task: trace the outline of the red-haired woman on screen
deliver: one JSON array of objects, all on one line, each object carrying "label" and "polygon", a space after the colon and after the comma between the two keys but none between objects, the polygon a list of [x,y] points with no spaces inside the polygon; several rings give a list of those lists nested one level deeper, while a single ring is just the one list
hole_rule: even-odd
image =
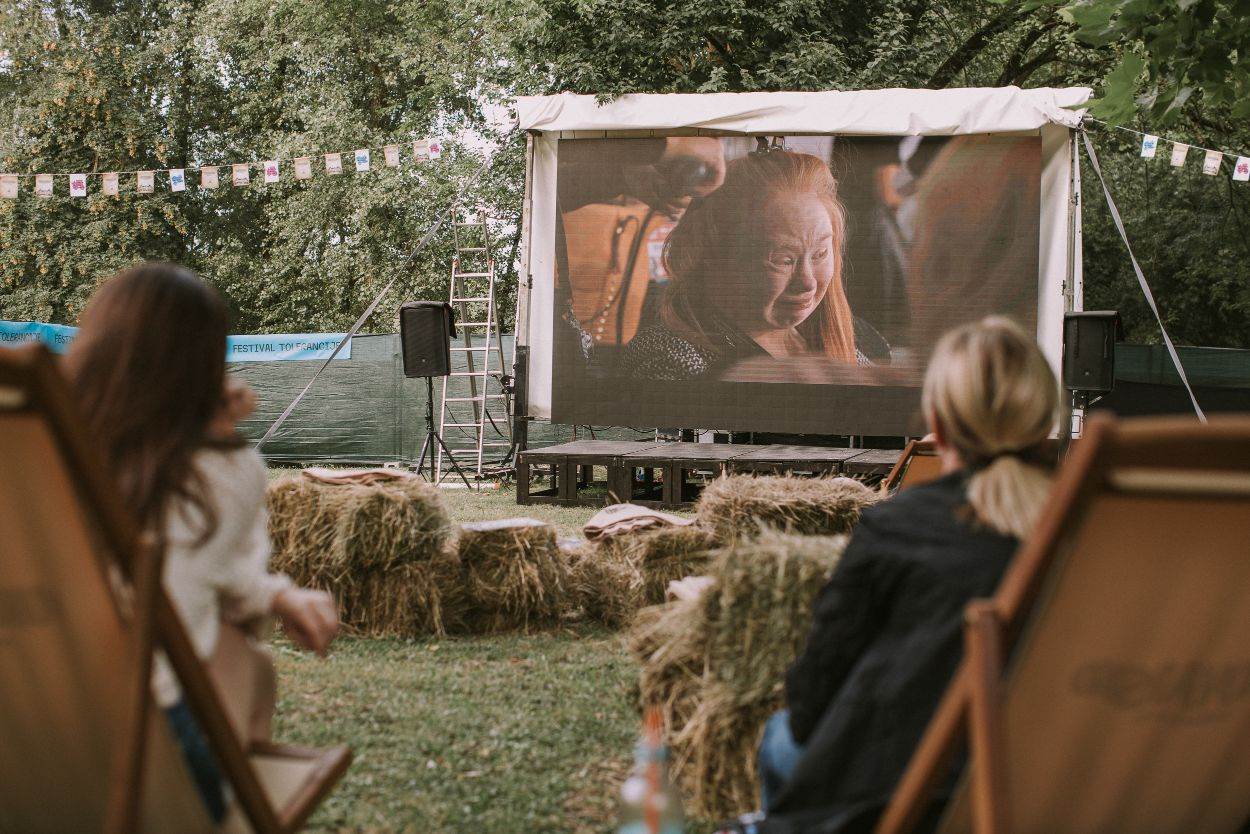
[{"label": "red-haired woman on screen", "polygon": [[817,356],[846,365],[868,364],[856,346],[855,323],[843,288],[842,261],[845,221],[836,182],[825,163],[815,156],[777,149],[752,154],[728,164],[722,187],[692,204],[666,243],[665,262],[672,279],[661,306],[659,321],[639,333],[630,343],[621,362],[626,376],[645,379],[717,378],[736,363],[755,358]]}]

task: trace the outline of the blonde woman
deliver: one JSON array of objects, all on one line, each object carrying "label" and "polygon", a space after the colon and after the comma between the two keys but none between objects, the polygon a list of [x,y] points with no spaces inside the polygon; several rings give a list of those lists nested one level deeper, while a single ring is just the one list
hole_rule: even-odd
[{"label": "blonde woman", "polygon": [[970,599],[992,595],[1021,540],[1028,536],[1046,499],[1050,483],[1049,436],[1058,421],[1059,389],[1052,371],[1031,337],[1006,318],[993,317],[950,331],[937,345],[925,378],[922,408],[942,458],[943,477],[905,491],[865,512],[833,577],[815,601],[813,627],[804,651],[787,676],[787,708],[768,722],[760,756],[764,806],[771,818],[759,831],[869,831],[891,794],[961,657],[962,612]]},{"label": "blonde woman", "polygon": [[736,363],[756,357],[780,359],[817,355],[836,363],[867,364],[856,348],[855,323],[843,287],[842,268],[845,222],[835,180],[824,162],[808,154],[774,150],[752,154],[728,164],[722,186],[692,204],[666,242],[665,264],[672,277],[656,323],[640,331],[629,344],[621,362],[624,375],[644,379],[681,379],[714,378]]}]

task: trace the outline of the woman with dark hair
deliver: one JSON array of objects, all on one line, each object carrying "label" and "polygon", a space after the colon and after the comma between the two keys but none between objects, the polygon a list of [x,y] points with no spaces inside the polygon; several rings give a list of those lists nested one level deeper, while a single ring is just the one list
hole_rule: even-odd
[{"label": "woman with dark hair", "polygon": [[[259,455],[235,432],[235,423],[251,409],[250,390],[226,383],[225,364],[228,312],[220,296],[190,270],[171,264],[146,263],[125,270],[105,283],[90,302],[64,363],[92,436],[98,445],[125,502],[143,529],[153,535],[164,551],[164,585],[198,655],[207,662],[238,731],[249,740],[266,739],[274,702],[272,664],[237,626],[271,615],[277,616],[293,641],[322,655],[338,629],[334,601],[323,592],[296,588],[287,577],[266,572],[270,552],[265,509],[266,471]],[[219,770],[164,658],[158,657],[153,675],[157,701],[164,708],[211,814],[219,822],[226,806]]]},{"label": "woman with dark hair", "polygon": [[659,322],[641,331],[630,343],[621,362],[626,376],[645,379],[687,379],[715,377],[738,362],[756,357],[816,356],[851,365],[867,363],[856,348],[855,323],[842,285],[842,253],[846,223],[835,180],[826,164],[815,156],[776,149],[735,160],[727,166],[723,186],[693,203],[666,242],[664,257],[671,280],[661,306]]}]

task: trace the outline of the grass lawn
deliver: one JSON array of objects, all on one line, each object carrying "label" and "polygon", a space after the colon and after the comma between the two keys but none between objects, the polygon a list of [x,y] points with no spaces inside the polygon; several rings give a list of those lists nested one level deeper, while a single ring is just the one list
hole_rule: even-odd
[{"label": "grass lawn", "polygon": [[[629,767],[640,720],[628,696],[637,672],[618,634],[587,624],[531,634],[408,640],[348,638],[337,641],[328,660],[319,660],[280,640],[276,646],[280,693],[275,737],[283,741],[321,745],[347,742],[357,757],[344,780],[311,821],[312,830],[459,832],[611,832],[616,826],[616,795]],[[576,535],[595,509],[516,505],[512,488],[481,493],[442,490],[448,512],[455,522],[523,515],[550,521],[565,535]]]}]

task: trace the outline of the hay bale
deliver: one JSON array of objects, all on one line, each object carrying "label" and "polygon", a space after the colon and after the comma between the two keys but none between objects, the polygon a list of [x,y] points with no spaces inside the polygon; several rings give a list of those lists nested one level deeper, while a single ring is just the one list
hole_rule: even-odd
[{"label": "hay bale", "polygon": [[616,548],[606,548],[587,541],[574,548],[563,550],[567,566],[571,607],[576,607],[587,617],[614,629],[626,626],[641,606],[643,578],[637,568]]},{"label": "hay bale", "polygon": [[325,590],[335,597],[344,626],[370,636],[409,636],[444,633],[444,586],[457,575],[454,555],[446,550],[451,528],[435,487],[418,479],[401,479],[370,485],[321,483],[297,475],[274,480],[268,487],[269,528],[273,547],[271,568],[288,574],[296,583]]},{"label": "hay bale", "polygon": [[713,542],[711,534],[696,526],[658,528],[623,534],[584,545],[569,553],[569,572],[574,597],[587,616],[599,620],[612,629],[626,626],[641,608],[665,602],[668,584],[673,580],[705,572]]},{"label": "hay bale", "polygon": [[474,633],[494,632],[556,622],[561,618],[568,605],[568,574],[556,541],[555,529],[550,525],[533,519],[507,519],[499,521],[469,523],[462,526],[458,543],[458,553],[471,609],[466,614],[461,626]]},{"label": "hay bale", "polygon": [[715,583],[696,601],[679,601],[640,613],[629,638],[630,648],[642,667],[639,682],[640,704],[661,708],[673,752],[673,770],[694,812],[704,817],[723,818],[754,809],[758,804],[757,751],[765,720],[784,703],[784,675],[802,647],[810,625],[812,600],[832,571],[846,544],[846,537],[799,536],[766,529],[753,539],[740,539],[716,553],[709,572]]},{"label": "hay bale", "polygon": [[753,536],[759,527],[767,525],[787,532],[810,535],[831,535],[849,532],[856,523],[863,508],[879,499],[876,493],[854,478],[805,478],[789,476],[730,475],[715,479],[701,494],[696,507],[697,522],[712,532],[719,543],[728,544],[739,538]]}]

